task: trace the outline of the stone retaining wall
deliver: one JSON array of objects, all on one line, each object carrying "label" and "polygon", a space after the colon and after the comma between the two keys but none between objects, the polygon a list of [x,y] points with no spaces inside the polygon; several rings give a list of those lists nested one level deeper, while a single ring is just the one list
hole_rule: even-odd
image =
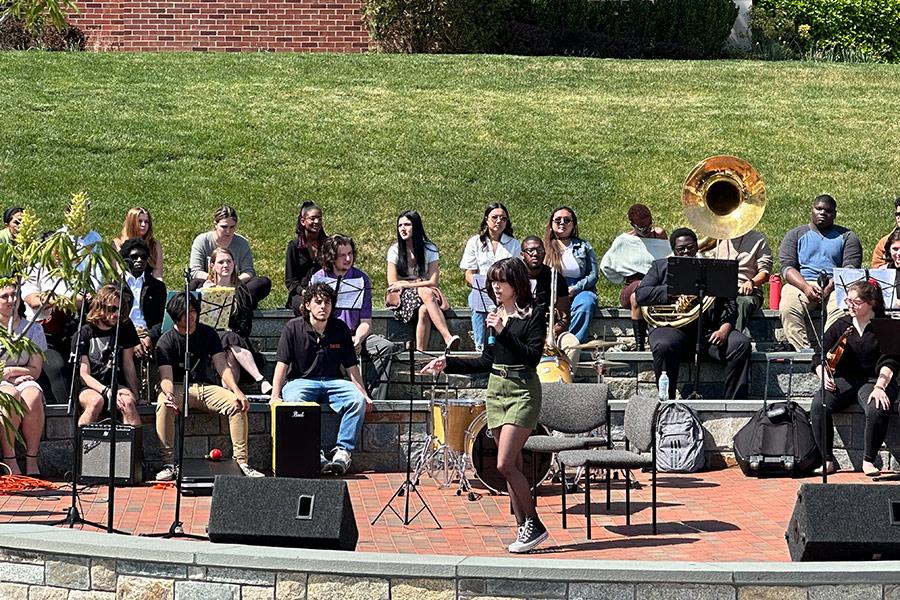
[{"label": "stone retaining wall", "polygon": [[698,563],[395,555],[240,546],[119,536],[34,525],[0,525],[0,598],[11,600],[458,600],[518,599],[539,600],[662,600],[666,599],[715,600],[847,600],[895,600],[900,597],[900,566],[897,562],[845,563]]}]

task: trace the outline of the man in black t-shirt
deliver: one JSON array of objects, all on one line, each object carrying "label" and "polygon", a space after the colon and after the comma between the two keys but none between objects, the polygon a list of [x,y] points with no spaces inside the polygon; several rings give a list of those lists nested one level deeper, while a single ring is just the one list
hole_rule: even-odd
[{"label": "man in black t-shirt", "polygon": [[[276,402],[282,399],[289,402],[310,401],[329,404],[341,417],[336,446],[330,461],[321,453],[322,471],[343,475],[350,466],[352,452],[357,448],[367,408],[372,406],[363,384],[350,331],[346,324],[331,316],[335,300],[335,292],[327,283],[318,283],[310,286],[304,291],[300,308],[301,316],[288,322],[283,331],[278,345],[271,401]],[[343,379],[342,367],[350,377],[350,381]]]},{"label": "man in black t-shirt", "polygon": [[119,385],[116,400],[117,409],[122,413],[122,423],[136,427],[141,427],[141,420],[135,405],[138,389],[136,372],[134,366],[134,349],[140,343],[134,326],[127,316],[131,303],[123,298],[120,306],[119,292],[115,285],[105,285],[99,291],[92,302],[80,334],[80,344],[76,347],[81,381],[83,386],[79,394],[79,402],[84,410],[78,420],[79,426],[96,422],[109,401],[113,382],[113,366],[116,348],[115,339],[118,326],[118,348],[122,349],[117,364],[116,381]]},{"label": "man in black t-shirt", "polygon": [[[201,306],[196,297],[191,296],[186,307],[184,294],[178,294],[168,302],[166,309],[175,324],[173,328],[163,334],[157,343],[155,351],[160,380],[156,416],[156,426],[164,468],[156,476],[156,480],[172,480],[176,474],[173,462],[174,428],[175,414],[181,410],[184,396],[185,346],[189,340],[189,409],[221,413],[228,417],[234,458],[245,475],[255,477],[263,477],[261,473],[249,466],[247,461],[248,423],[247,413],[249,406],[246,396],[239,388],[227,363],[217,331],[197,321]],[[229,389],[218,385],[211,375],[209,367],[210,361],[221,379]]]}]

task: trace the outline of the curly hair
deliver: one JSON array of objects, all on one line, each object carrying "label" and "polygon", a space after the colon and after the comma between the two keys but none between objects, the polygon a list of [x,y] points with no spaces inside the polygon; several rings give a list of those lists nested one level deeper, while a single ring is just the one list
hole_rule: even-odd
[{"label": "curly hair", "polygon": [[326,283],[320,282],[311,285],[304,290],[299,308],[299,315],[305,318],[309,316],[309,312],[307,305],[314,299],[327,300],[332,307],[336,304],[336,294],[333,288]]},{"label": "curly hair", "polygon": [[[86,319],[89,323],[96,326],[109,317],[117,315],[119,308],[119,291],[117,286],[112,284],[108,284],[101,287],[93,299],[89,310]],[[119,314],[119,319],[123,313],[127,317],[131,309],[131,299],[127,293],[121,300],[121,314]]]}]

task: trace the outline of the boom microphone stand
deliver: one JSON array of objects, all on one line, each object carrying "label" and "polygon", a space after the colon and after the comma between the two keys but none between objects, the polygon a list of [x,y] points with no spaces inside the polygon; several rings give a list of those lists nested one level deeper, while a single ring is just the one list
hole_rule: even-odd
[{"label": "boom microphone stand", "polygon": [[[181,414],[177,418],[176,436],[178,448],[176,466],[176,498],[174,519],[168,531],[163,533],[146,534],[145,537],[152,537],[167,538],[178,537],[201,540],[207,540],[205,536],[187,533],[183,530],[183,524],[180,517],[180,513],[182,494],[182,485],[184,452],[185,422],[188,416],[189,408],[189,395],[191,360],[190,353],[190,315],[191,311],[190,304],[190,288],[191,278],[189,269],[184,269],[183,274],[185,281],[184,295],[185,299],[185,344],[184,359],[183,403]],[[199,322],[199,315],[196,316]],[[172,326],[177,328],[177,324]]]},{"label": "boom microphone stand", "polygon": [[122,309],[125,279],[125,273],[121,273],[119,280],[117,322],[113,342],[112,380],[109,388],[108,409],[110,416],[109,470],[108,477],[108,500],[107,533],[124,533],[113,528],[115,487],[116,448],[117,428],[117,398],[119,386],[118,379],[118,371],[120,360],[119,338],[123,316]]}]

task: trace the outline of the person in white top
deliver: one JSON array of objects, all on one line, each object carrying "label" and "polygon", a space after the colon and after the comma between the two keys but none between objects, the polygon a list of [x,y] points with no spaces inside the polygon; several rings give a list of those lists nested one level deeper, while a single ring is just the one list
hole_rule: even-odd
[{"label": "person in white top", "polygon": [[432,324],[442,336],[448,349],[453,350],[459,346],[460,337],[450,334],[443,311],[449,310],[449,303],[438,288],[439,276],[439,256],[437,248],[426,236],[420,215],[415,211],[403,211],[397,219],[397,241],[389,249],[387,255],[387,284],[386,306],[394,311],[395,318],[407,324],[417,317],[416,334],[416,349],[422,351],[427,350]]},{"label": "person in white top", "polygon": [[467,242],[459,267],[465,270],[465,277],[468,285],[473,288],[469,295],[468,303],[472,311],[471,315],[472,331],[476,351],[482,352],[485,341],[485,321],[487,312],[475,308],[486,308],[490,310],[493,306],[487,291],[475,285],[475,275],[486,276],[489,269],[494,263],[504,258],[517,257],[521,249],[519,241],[513,237],[513,225],[506,208],[502,203],[493,203],[486,208],[480,227],[479,234],[471,237]]}]

